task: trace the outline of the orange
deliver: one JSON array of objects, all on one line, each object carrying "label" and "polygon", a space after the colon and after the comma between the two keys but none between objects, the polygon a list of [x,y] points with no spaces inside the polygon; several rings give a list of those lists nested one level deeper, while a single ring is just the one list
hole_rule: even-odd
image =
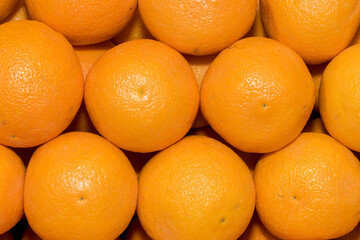
[{"label": "orange", "polygon": [[303,132],[314,132],[327,134],[327,131],[322,121],[321,117],[317,117],[317,118],[310,120],[309,121],[306,125],[303,130]]},{"label": "orange", "polygon": [[126,232],[126,234],[124,238],[126,240],[151,240],[151,239],[146,233],[141,225],[140,221],[139,221],[138,217],[136,217],[135,216]]},{"label": "orange", "polygon": [[45,23],[57,31],[63,34],[73,45],[87,45],[102,42],[113,37],[126,26],[134,14],[137,4],[137,0],[123,0],[121,1],[105,0],[100,1],[96,0],[44,0],[40,1],[36,0],[25,0],[31,17],[34,19]]},{"label": "orange", "polygon": [[349,149],[328,135],[320,133],[302,133],[298,138],[285,147],[275,152],[264,155],[256,165],[254,176],[257,197],[256,202],[256,209],[262,222],[272,234],[282,239],[293,240],[300,239],[307,240],[332,239],[343,235],[353,230],[360,220],[360,162]]},{"label": "orange", "polygon": [[0,235],[8,231],[17,224],[17,223],[21,218],[23,214],[23,194],[25,174],[25,168],[23,163],[17,154],[9,148],[4,146],[0,145],[0,199],[1,197],[0,206]]},{"label": "orange", "polygon": [[337,239],[340,240],[360,240],[360,223],[354,230],[347,234]]},{"label": "orange", "polygon": [[267,37],[266,31],[265,30],[264,25],[262,21],[260,9],[259,0],[258,1],[258,5],[256,13],[256,15],[255,19],[251,28],[247,33],[245,36],[246,37]]},{"label": "orange", "polygon": [[203,136],[188,136],[154,156],[142,169],[139,176],[139,190],[137,211],[139,219],[147,234],[153,239],[161,240],[165,239],[180,240],[195,239],[199,240],[206,239],[229,240],[238,238],[245,230],[249,223],[254,210],[255,198],[255,190],[251,173],[240,157],[228,147],[220,142],[211,138]]},{"label": "orange", "polygon": [[285,45],[272,39],[257,37],[241,39],[222,52],[214,60],[206,73],[201,89],[201,110],[207,121],[214,130],[230,144],[242,151],[261,153],[274,151],[283,147],[293,140],[299,135],[306,123],[313,109],[315,97],[314,85],[310,74],[304,62],[295,52]]},{"label": "orange", "polygon": [[46,25],[37,21],[24,20],[0,24],[0,44],[1,48],[0,61],[0,87],[1,91],[0,98],[0,143],[6,145],[14,147],[32,147],[46,142],[60,134],[71,122],[79,108],[83,97],[83,78],[80,63],[72,47],[64,37]]},{"label": "orange", "polygon": [[217,53],[245,35],[251,27],[256,15],[257,0],[224,0],[220,1],[208,0],[197,1],[191,0],[181,0],[177,1],[167,0],[138,0],[140,13],[145,25],[151,34],[157,39],[173,47],[183,53],[195,55],[207,55]]},{"label": "orange", "polygon": [[241,151],[235,148],[229,144],[222,138],[210,127],[204,127],[200,128],[195,128],[191,129],[188,133],[188,135],[193,135],[206,136],[217,140],[221,142],[229,147],[238,155],[239,155],[248,167],[251,173],[254,171],[256,164],[259,159],[261,155],[262,154],[254,153],[249,153]]},{"label": "orange", "polygon": [[13,10],[18,2],[18,0],[4,0],[0,2],[0,21],[7,17]]},{"label": "orange", "polygon": [[[21,20],[29,20],[30,18],[30,16],[28,12],[25,4],[25,0],[19,0],[15,8],[6,18],[1,21],[0,22],[1,23],[14,21]],[[11,1],[6,0],[6,1],[11,2]]]},{"label": "orange", "polygon": [[354,45],[358,43],[360,43],[360,27],[359,27],[352,40],[350,45]]},{"label": "orange", "polygon": [[341,0],[324,1],[304,0],[297,1],[291,0],[260,0],[262,17],[267,34],[271,37],[286,44],[296,51],[304,60],[307,64],[319,64],[330,60],[334,57],[349,45],[359,25],[360,17],[360,2],[356,0],[345,1]]},{"label": "orange", "polygon": [[97,133],[97,131],[92,122],[87,112],[84,101],[82,103],[75,117],[68,127],[64,132],[78,131],[85,132]]},{"label": "orange", "polygon": [[351,149],[360,152],[360,117],[359,119],[360,108],[359,104],[360,98],[358,91],[360,68],[360,45],[358,44],[348,48],[335,57],[327,66],[323,74],[323,75],[320,87],[319,100],[319,108],[322,119],[325,126],[330,135]]},{"label": "orange", "polygon": [[319,92],[322,76],[325,69],[328,63],[322,63],[324,64],[314,65],[309,65],[308,67],[313,79],[314,84],[315,88],[315,100],[314,111],[319,112]]},{"label": "orange", "polygon": [[130,21],[123,30],[118,33],[113,39],[111,40],[117,44],[123,43],[124,42],[133,40],[138,39],[154,39],[146,28],[141,18],[141,16],[138,8],[136,8],[135,13],[131,20]]},{"label": "orange", "polygon": [[[189,63],[193,71],[197,81],[199,88],[200,89],[202,81],[208,68],[216,56],[216,55],[195,56],[193,55],[184,55],[186,59]],[[197,115],[192,126],[194,128],[200,128],[208,125],[202,113],[201,112],[200,107],[197,114]]]},{"label": "orange", "polygon": [[27,167],[32,155],[37,148],[38,147],[32,147],[30,148],[13,148],[14,152],[20,157],[23,162],[25,166],[26,167]]},{"label": "orange", "polygon": [[83,46],[74,46],[74,49],[80,61],[83,73],[84,79],[85,80],[90,69],[96,60],[102,55],[109,50],[115,46],[115,44],[110,41],[107,41],[96,44],[89,45]]},{"label": "orange", "polygon": [[161,150],[180,140],[190,128],[196,116],[199,104],[199,90],[193,73],[188,63],[182,55],[170,47],[158,41],[147,39],[126,42],[115,47],[100,57],[94,64],[87,77],[85,88],[85,101],[87,110],[92,121],[99,133],[119,147],[126,150],[137,152],[149,152]]},{"label": "orange", "polygon": [[257,213],[255,212],[249,225],[246,230],[241,236],[238,240],[280,240],[280,239],[272,235],[263,225],[259,218]]},{"label": "orange", "polygon": [[[29,225],[25,230],[21,238],[21,240],[42,240],[31,228]],[[119,240],[119,238],[114,239],[117,240]]]},{"label": "orange", "polygon": [[72,132],[61,135],[38,148],[33,155],[28,166],[25,180],[24,199],[24,208],[27,219],[31,228],[43,239],[65,240],[70,239],[84,239],[89,240],[94,239],[114,239],[120,235],[130,223],[136,207],[137,193],[137,178],[135,172],[130,163],[122,151],[106,140],[95,134],[83,132]]},{"label": "orange", "polygon": [[0,240],[14,240],[14,238],[12,234],[10,233],[12,232],[7,232],[5,233],[0,235]]}]

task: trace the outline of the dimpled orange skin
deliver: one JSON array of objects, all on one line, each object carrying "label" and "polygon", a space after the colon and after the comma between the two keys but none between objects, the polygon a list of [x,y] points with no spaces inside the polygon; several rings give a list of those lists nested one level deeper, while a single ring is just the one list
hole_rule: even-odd
[{"label": "dimpled orange skin", "polygon": [[305,125],[313,109],[315,98],[314,84],[310,74],[303,60],[292,50],[285,45],[272,39],[257,37],[241,39],[220,53],[210,66],[204,78],[201,89],[201,110],[207,121],[214,130],[230,144],[242,151],[260,153],[271,152],[283,147],[298,136]]},{"label": "dimpled orange skin", "polygon": [[320,133],[302,133],[296,140],[280,150],[272,153],[266,154],[261,158],[256,167],[254,177],[257,195],[256,208],[261,220],[270,232],[281,239],[300,239],[307,240],[332,239],[341,236],[353,230],[360,220],[360,162],[349,149],[328,135]]},{"label": "dimpled orange skin", "polygon": [[80,63],[72,47],[64,37],[46,25],[36,21],[25,20],[0,24],[0,42],[2,54],[0,54],[0,121],[1,125],[0,132],[0,143],[13,147],[31,147],[39,145],[59,135],[71,122],[79,108],[83,97],[83,78]]},{"label": "dimpled orange skin", "polygon": [[19,156],[13,151],[9,148],[2,145],[0,145],[0,199],[1,197],[0,206],[0,234],[4,233],[10,230],[21,218],[23,214],[23,194],[25,174],[25,167]]},{"label": "dimpled orange skin", "polygon": [[235,240],[244,232],[250,220],[254,210],[255,190],[251,173],[243,161],[228,147],[216,140],[203,136],[188,136],[154,156],[143,168],[139,176],[139,190],[137,211],[139,219],[147,234],[153,239],[161,240],[166,239],[180,240],[195,239],[218,239]]},{"label": "dimpled orange skin", "polygon": [[319,100],[319,109],[324,124],[329,134],[349,148],[358,152],[360,151],[360,114],[360,105],[359,107],[360,96],[357,91],[360,81],[359,75],[360,73],[360,45],[358,44],[348,48],[342,52],[330,62],[324,71],[320,87]]},{"label": "dimpled orange skin", "polygon": [[119,236],[129,224],[135,211],[137,196],[137,178],[134,170],[123,152],[105,139],[95,134],[82,132],[70,132],[62,135],[43,145],[36,150],[31,159],[27,169],[24,194],[24,207],[28,222],[32,229],[43,239],[65,240],[69,239],[82,239],[86,240],[97,239],[112,240]]},{"label": "dimpled orange skin", "polygon": [[325,63],[317,65],[308,65],[308,68],[313,78],[313,80],[315,88],[315,95],[316,93],[315,99],[315,103],[313,111],[318,112],[319,112],[319,92],[322,76],[325,69],[328,63],[328,62]]},{"label": "dimpled orange skin", "polygon": [[0,3],[0,21],[7,17],[13,10],[18,2],[18,0],[2,0]]},{"label": "dimpled orange skin", "polygon": [[302,0],[298,1],[292,0],[260,0],[261,11],[262,17],[267,34],[271,37],[286,44],[296,51],[304,60],[307,64],[319,64],[330,60],[349,45],[359,25],[360,17],[360,2],[356,0],[345,1],[341,0],[320,0]]},{"label": "dimpled orange skin", "polygon": [[251,27],[256,15],[257,0],[206,0],[199,1],[189,0],[181,0],[177,1],[167,0],[138,0],[140,13],[145,25],[151,34],[157,39],[173,47],[183,53],[195,55],[207,55],[216,53],[227,47],[246,34]]},{"label": "dimpled orange skin", "polygon": [[62,34],[74,45],[87,45],[102,42],[115,36],[119,31],[123,29],[130,20],[134,14],[137,4],[137,0],[123,0],[121,1],[105,0],[100,1],[96,0],[44,0],[40,1],[36,0],[25,0],[30,14],[33,19],[43,22]]},{"label": "dimpled orange skin", "polygon": [[188,63],[182,55],[168,46],[158,41],[147,39],[126,42],[117,46],[106,53],[96,61],[88,75],[85,87],[85,104],[92,121],[99,133],[119,147],[126,150],[137,152],[151,152],[163,149],[176,142],[182,138],[190,128],[196,116],[199,104],[199,89],[194,75]]}]

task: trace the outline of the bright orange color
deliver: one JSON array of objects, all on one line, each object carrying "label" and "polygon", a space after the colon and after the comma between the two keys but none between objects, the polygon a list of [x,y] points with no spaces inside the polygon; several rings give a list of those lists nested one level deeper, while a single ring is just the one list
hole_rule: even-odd
[{"label": "bright orange color", "polygon": [[183,53],[195,55],[207,55],[219,52],[233,43],[245,35],[251,27],[256,15],[257,0],[224,0],[220,1],[208,0],[197,1],[191,0],[180,0],[176,1],[170,0],[138,0],[140,13],[146,27],[155,38],[173,47]]},{"label": "bright orange color", "polygon": [[4,146],[0,145],[0,199],[1,197],[0,206],[0,235],[10,230],[21,218],[23,214],[23,194],[25,174],[25,167],[23,163],[17,154],[9,148]]},{"label": "bright orange color", "polygon": [[71,122],[80,106],[83,94],[83,78],[80,63],[72,47],[64,37],[46,25],[35,21],[24,20],[0,24],[0,44],[2,51],[0,55],[0,126],[0,143],[6,145],[14,147],[32,147],[46,142],[60,134]]},{"label": "bright orange color", "polygon": [[307,240],[332,239],[343,235],[349,232],[359,223],[360,217],[360,162],[349,149],[328,135],[320,133],[302,133],[296,140],[280,150],[263,156],[256,166],[254,177],[257,197],[256,202],[256,209],[262,222],[270,232],[281,239],[294,240],[302,239]]},{"label": "bright orange color", "polygon": [[145,39],[126,42],[117,46],[106,53],[96,61],[88,75],[85,87],[85,101],[87,110],[92,121],[99,133],[119,147],[126,150],[137,152],[150,152],[160,150],[165,148],[181,139],[190,128],[196,116],[199,104],[199,90],[193,73],[188,63],[182,55],[168,46],[155,40]]},{"label": "bright orange color", "polygon": [[262,21],[261,15],[260,11],[259,0],[258,1],[258,5],[256,13],[256,16],[252,26],[250,30],[249,30],[245,36],[246,37],[267,37],[267,36],[264,25]]},{"label": "bright orange color", "polygon": [[0,1],[0,21],[7,17],[13,10],[16,6],[18,2],[18,0],[4,0]]},{"label": "bright orange color", "polygon": [[312,120],[307,123],[303,130],[303,132],[314,132],[327,134],[327,131],[322,121],[321,117],[319,117]]},{"label": "bright orange color", "polygon": [[102,55],[109,50],[115,46],[115,44],[110,41],[107,41],[96,44],[83,46],[74,46],[74,49],[80,61],[83,73],[84,79],[85,80],[88,73],[90,69],[96,60]]},{"label": "bright orange color", "polygon": [[319,64],[330,60],[349,45],[359,25],[360,17],[360,2],[357,0],[349,0],[345,1],[341,0],[301,0],[297,1],[291,0],[260,0],[261,12],[265,28],[269,36],[288,45],[296,51],[304,60],[307,64]]},{"label": "bright orange color", "polygon": [[7,232],[3,234],[0,235],[0,240],[14,240],[14,238],[10,231],[8,232]]},{"label": "bright orange color", "polygon": [[62,34],[74,45],[87,45],[102,42],[113,37],[126,26],[134,14],[137,6],[137,0],[124,0],[120,1],[106,0],[101,1],[97,0],[25,0],[30,14],[33,19],[43,22]]},{"label": "bright orange color", "polygon": [[32,229],[43,239],[65,240],[76,239],[97,240],[101,239],[108,240],[114,239],[120,235],[130,223],[136,207],[137,193],[137,178],[135,172],[130,163],[122,151],[106,140],[96,134],[81,132],[70,132],[62,135],[43,145],[36,150],[31,159],[26,173],[24,195],[24,207],[28,222]]},{"label": "bright orange color", "polygon": [[153,39],[152,35],[149,32],[146,28],[141,18],[141,16],[138,8],[137,8],[134,15],[130,21],[123,30],[118,33],[112,40],[113,41],[117,44],[123,43],[124,42],[133,40],[138,39]]},{"label": "bright orange color", "polygon": [[201,89],[201,111],[212,128],[230,144],[242,151],[262,153],[274,151],[283,147],[299,135],[306,123],[313,109],[315,97],[314,85],[310,74],[304,62],[295,52],[285,45],[272,39],[257,37],[241,39],[219,54],[212,63],[205,76]]},{"label": "bright orange color", "polygon": [[[193,55],[185,55],[186,60],[188,61],[193,71],[197,81],[199,88],[200,89],[203,79],[208,68],[216,56],[216,55],[195,56]],[[200,107],[197,114],[197,115],[192,126],[192,128],[200,128],[205,126],[209,126],[206,120],[201,112]]]},{"label": "bright orange color", "polygon": [[246,230],[241,236],[238,240],[280,240],[280,239],[271,234],[264,226],[260,220],[257,213],[255,212],[249,225]]},{"label": "bright orange color", "polygon": [[[22,20],[29,20],[30,18],[30,16],[28,12],[25,4],[25,0],[19,0],[14,10],[5,18],[1,21],[0,22],[1,23],[9,22],[13,21]],[[11,2],[12,1],[5,0],[1,2]],[[1,3],[0,4],[1,6]]]},{"label": "bright orange color", "polygon": [[143,168],[139,176],[139,190],[137,211],[139,219],[147,234],[153,239],[160,240],[164,239],[181,240],[223,239],[227,240],[236,239],[244,232],[250,220],[254,210],[255,196],[255,190],[251,173],[241,158],[225,145],[218,141],[204,136],[188,136],[154,156]]},{"label": "bright orange color", "polygon": [[357,44],[346,49],[332,60],[325,69],[320,87],[319,100],[319,108],[322,119],[325,126],[330,135],[351,149],[360,152],[360,120],[359,116],[360,110],[360,96],[358,91],[360,70],[360,44]]},{"label": "bright orange color", "polygon": [[85,132],[98,133],[91,120],[87,112],[84,101],[82,103],[75,117],[68,127],[64,132],[68,132],[77,131]]},{"label": "bright orange color", "polygon": [[146,233],[141,225],[140,221],[139,221],[138,217],[135,217],[132,221],[129,227],[126,232],[126,234],[124,238],[126,240],[151,240],[151,239]]},{"label": "bright orange color", "polygon": [[355,229],[348,234],[345,235],[337,239],[340,240],[360,240],[360,223]]},{"label": "bright orange color", "polygon": [[228,143],[210,127],[206,127],[198,128],[194,128],[189,131],[187,135],[193,135],[206,136],[217,140],[221,142],[231,148],[235,153],[241,157],[241,158],[245,163],[249,169],[252,174],[254,170],[257,162],[261,156],[263,154],[253,153],[249,153],[241,151],[235,148]]},{"label": "bright orange color", "polygon": [[360,27],[359,27],[352,40],[350,45],[354,45],[358,43],[360,43]]},{"label": "bright orange color", "polygon": [[322,63],[324,64],[314,65],[309,65],[308,67],[313,79],[314,84],[315,88],[315,100],[314,111],[319,112],[319,93],[320,85],[323,73],[328,63]]}]

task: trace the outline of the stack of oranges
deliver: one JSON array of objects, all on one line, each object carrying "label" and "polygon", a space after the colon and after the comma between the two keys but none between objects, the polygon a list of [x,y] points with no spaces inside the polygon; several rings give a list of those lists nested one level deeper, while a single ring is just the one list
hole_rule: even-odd
[{"label": "stack of oranges", "polygon": [[291,240],[360,239],[360,163],[357,157],[360,150],[360,1],[262,0],[126,0],[120,1],[102,0],[7,0],[0,3],[0,192],[0,239],[99,240],[127,239],[182,240],[218,239],[223,240],[284,239]]}]

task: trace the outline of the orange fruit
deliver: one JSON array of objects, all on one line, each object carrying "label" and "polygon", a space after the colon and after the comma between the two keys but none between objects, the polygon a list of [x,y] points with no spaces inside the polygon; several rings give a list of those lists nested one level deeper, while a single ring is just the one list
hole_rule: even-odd
[{"label": "orange fruit", "polygon": [[[203,79],[208,68],[214,59],[215,59],[216,55],[195,56],[193,55],[184,55],[186,59],[189,63],[193,71],[198,84],[199,88],[200,89]],[[193,123],[192,128],[200,128],[206,126],[208,126],[208,124],[201,111],[199,107],[197,115]]]},{"label": "orange fruit", "polygon": [[245,35],[251,27],[256,15],[257,0],[225,0],[221,1],[205,0],[200,1],[188,0],[173,1],[171,0],[139,0],[138,2],[140,13],[145,25],[151,34],[157,39],[169,45],[183,53],[195,55],[207,55],[217,53]]},{"label": "orange fruit", "polygon": [[115,239],[124,231],[130,222],[136,208],[137,192],[137,178],[135,172],[130,163],[122,151],[106,140],[95,134],[83,132],[73,132],[63,134],[43,145],[36,150],[31,159],[26,173],[24,195],[24,208],[27,219],[31,228],[43,239],[65,240],[70,239]]},{"label": "orange fruit", "polygon": [[74,46],[74,49],[80,61],[81,66],[82,68],[84,79],[85,80],[90,69],[96,60],[102,55],[109,50],[115,46],[115,44],[108,40],[108,41],[103,42],[96,44],[89,45],[83,46]]},{"label": "orange fruit", "polygon": [[312,76],[314,84],[315,90],[315,100],[314,111],[319,112],[319,92],[322,76],[325,69],[328,63],[322,63],[324,64],[314,65],[309,65],[308,68]]},{"label": "orange fruit", "polygon": [[18,2],[18,0],[4,0],[0,2],[0,21],[7,17],[13,10]]},{"label": "orange fruit", "polygon": [[146,233],[141,225],[140,221],[139,221],[138,217],[136,217],[135,216],[126,232],[124,239],[127,240],[151,240],[151,239]]},{"label": "orange fruit", "polygon": [[68,132],[77,131],[86,132],[97,133],[97,131],[92,122],[87,112],[86,107],[84,102],[83,101],[75,117],[68,127],[64,132]]},{"label": "orange fruit", "polygon": [[188,133],[188,135],[192,135],[205,136],[215,139],[221,142],[231,148],[235,153],[241,157],[241,158],[245,163],[249,169],[252,174],[254,170],[256,165],[256,164],[259,159],[261,155],[262,154],[254,153],[249,153],[241,151],[235,148],[229,144],[210,127],[204,127],[200,128],[195,128],[191,129]]},{"label": "orange fruit", "polygon": [[303,132],[314,132],[327,134],[327,131],[322,121],[321,117],[317,117],[317,118],[310,120],[306,125],[303,130]]},{"label": "orange fruit", "polygon": [[247,33],[245,36],[246,37],[267,37],[266,31],[265,30],[264,25],[262,21],[260,10],[259,0],[258,0],[258,4],[257,8],[256,15],[255,19],[251,28]]},{"label": "orange fruit", "polygon": [[343,235],[353,230],[360,220],[360,162],[349,149],[328,135],[320,133],[302,133],[298,138],[285,147],[275,152],[264,155],[256,165],[254,176],[257,197],[256,202],[256,209],[262,222],[272,234],[282,239],[301,239],[305,240],[332,239]]},{"label": "orange fruit", "polygon": [[354,230],[347,234],[337,239],[340,240],[360,240],[360,223]]},{"label": "orange fruit", "polygon": [[225,145],[218,141],[204,136],[187,136],[175,144],[157,154],[144,166],[139,175],[139,190],[137,212],[139,219],[147,234],[153,239],[171,239],[175,240],[200,239],[237,239],[245,230],[249,223],[254,210],[255,196],[255,190],[251,173],[245,164],[238,155]]},{"label": "orange fruit", "polygon": [[79,109],[83,95],[83,78],[80,63],[72,47],[64,37],[46,25],[37,21],[24,20],[0,24],[0,43],[1,47],[0,62],[0,87],[3,91],[0,95],[0,143],[6,145],[14,147],[32,147],[46,142],[60,134],[70,123]]},{"label": "orange fruit", "polygon": [[8,232],[7,232],[3,234],[0,235],[0,240],[14,240],[14,238],[10,231]]},{"label": "orange fruit", "polygon": [[256,210],[249,225],[246,230],[241,236],[238,240],[280,240],[280,239],[271,234],[264,226],[260,220],[257,213],[256,214]]},{"label": "orange fruit", "polygon": [[126,42],[115,47],[100,57],[94,64],[87,77],[85,88],[85,101],[87,110],[92,121],[99,133],[119,147],[126,150],[137,152],[150,152],[163,149],[180,140],[190,128],[195,118],[199,104],[199,90],[193,73],[188,63],[182,55],[170,47],[158,41],[147,39]]},{"label": "orange fruit", "polygon": [[123,30],[122,30],[111,40],[117,44],[123,43],[124,42],[133,40],[138,39],[153,39],[152,35],[149,32],[146,28],[143,22],[138,8],[136,8],[135,13],[131,20],[130,21]]},{"label": "orange fruit", "polygon": [[340,0],[324,1],[303,0],[299,1],[287,0],[260,0],[261,11],[262,17],[267,34],[271,37],[286,44],[296,51],[304,60],[307,64],[319,64],[330,60],[334,57],[349,45],[359,25],[360,17],[360,6],[359,1],[355,0],[344,1]]},{"label": "orange fruit", "polygon": [[63,34],[73,45],[87,45],[102,42],[113,37],[126,26],[134,14],[137,4],[137,0],[126,0],[120,1],[104,0],[100,1],[96,0],[44,0],[40,1],[36,0],[25,0],[31,17],[34,19],[45,23],[57,31]]},{"label": "orange fruit", "polygon": [[283,147],[296,138],[302,130],[310,116],[314,105],[315,96],[314,85],[310,74],[304,62],[295,52],[285,45],[272,39],[257,37],[241,39],[222,52],[214,60],[206,73],[201,88],[201,110],[207,121],[214,130],[230,144],[242,151],[261,153],[274,151]]},{"label": "orange fruit", "polygon": [[[30,16],[27,10],[27,8],[25,4],[25,0],[19,0],[16,6],[10,14],[0,22],[1,23],[9,22],[13,21],[22,20],[30,20]],[[9,1],[7,2],[12,2],[10,1]],[[5,2],[8,0],[4,1]]]},{"label": "orange fruit", "polygon": [[360,66],[360,45],[358,44],[348,48],[335,57],[327,66],[323,74],[323,75],[320,87],[319,100],[319,110],[324,124],[330,135],[351,149],[360,152],[360,120],[359,118],[360,108],[359,104],[360,96],[357,91],[359,82]]},{"label": "orange fruit", "polygon": [[23,193],[25,174],[25,168],[23,163],[19,157],[14,151],[7,147],[0,145],[0,195],[1,199],[0,204],[0,235],[8,231],[18,223],[21,218],[23,214]]},{"label": "orange fruit", "polygon": [[359,27],[354,36],[350,44],[350,45],[354,45],[358,43],[360,43],[360,27]]}]

